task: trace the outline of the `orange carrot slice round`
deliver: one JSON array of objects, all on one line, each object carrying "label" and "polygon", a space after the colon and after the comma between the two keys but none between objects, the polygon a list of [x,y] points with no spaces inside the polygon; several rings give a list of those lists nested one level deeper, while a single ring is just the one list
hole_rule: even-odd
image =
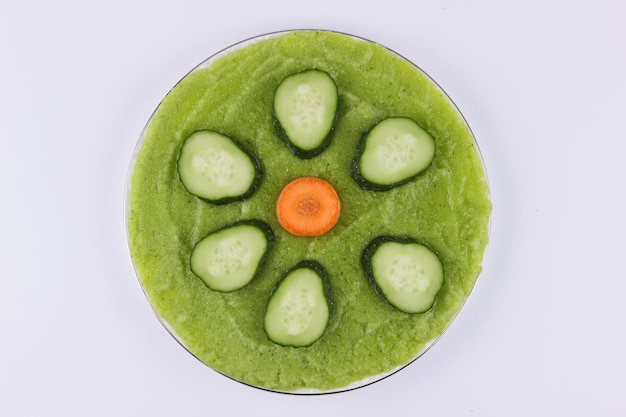
[{"label": "orange carrot slice round", "polygon": [[282,227],[291,234],[299,236],[320,236],[332,229],[339,219],[340,211],[340,200],[335,190],[328,182],[316,177],[303,177],[292,181],[283,188],[277,200],[276,209],[278,220]]}]

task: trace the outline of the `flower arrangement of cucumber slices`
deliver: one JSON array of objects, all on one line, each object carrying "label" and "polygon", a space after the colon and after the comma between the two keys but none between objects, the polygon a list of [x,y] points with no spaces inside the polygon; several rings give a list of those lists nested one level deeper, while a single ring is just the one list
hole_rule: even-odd
[{"label": "flower arrangement of cucumber slices", "polygon": [[[432,306],[444,279],[444,269],[437,255],[426,246],[406,237],[380,236],[371,242],[363,254],[364,275],[371,280],[373,287],[382,298],[396,308],[407,313],[424,313]],[[196,131],[184,141],[178,161],[178,171],[181,182],[190,193],[213,204],[225,204],[250,197],[262,179],[258,158],[229,137],[213,131]],[[322,336],[331,318],[332,302],[331,295],[333,271],[327,272],[320,260],[303,260],[285,274],[269,296],[264,321],[264,328],[269,339],[280,345],[298,347],[311,345]],[[277,133],[284,138],[289,149],[301,159],[310,159],[327,149],[337,116],[338,88],[328,73],[315,69],[308,69],[284,78],[275,90],[273,105]],[[352,171],[354,178],[363,189],[382,192],[410,181],[430,166],[435,155],[435,140],[413,120],[403,117],[389,117],[377,123],[363,138],[355,152]],[[241,289],[255,277],[272,247],[274,233],[265,221],[251,218],[213,232],[198,242],[191,252],[191,269],[211,290],[228,292]],[[276,205],[277,220],[287,232],[300,236],[319,236],[329,231],[337,223],[340,213],[340,198],[328,182],[314,177],[304,177],[293,181],[281,192]]]},{"label": "flower arrangement of cucumber slices", "polygon": [[140,283],[154,311],[174,337],[199,360],[218,372],[249,385],[282,392],[328,392],[344,390],[379,379],[411,362],[441,335],[464,304],[481,269],[491,208],[484,169],[472,134],[460,113],[435,83],[410,62],[376,43],[329,31],[292,31],[258,38],[219,54],[190,73],[164,98],[145,129],[130,178],[128,200],[128,232],[131,255]]}]

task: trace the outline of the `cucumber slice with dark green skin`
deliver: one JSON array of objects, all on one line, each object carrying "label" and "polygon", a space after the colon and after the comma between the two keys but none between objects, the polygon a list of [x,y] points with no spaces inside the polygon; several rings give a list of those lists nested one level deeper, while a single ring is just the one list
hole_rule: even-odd
[{"label": "cucumber slice with dark green skin", "polygon": [[436,297],[444,282],[444,273],[443,266],[438,256],[426,246],[413,239],[387,236],[382,236],[373,240],[364,251],[362,261],[366,274],[374,286],[377,293],[392,306],[406,313],[422,313],[428,311],[434,304]]},{"label": "cucumber slice with dark green skin", "polygon": [[273,102],[274,122],[278,133],[286,142],[289,148],[294,154],[303,159],[309,159],[321,153],[328,145],[332,135],[337,114],[338,100],[338,92],[336,84],[330,75],[322,70],[310,69],[298,73],[292,74],[284,78],[275,90]]},{"label": "cucumber slice with dark green skin", "polygon": [[323,335],[330,320],[331,312],[330,289],[326,271],[318,262],[306,260],[299,263],[288,271],[279,282],[272,292],[267,305],[264,320],[264,329],[269,339],[275,343],[283,346],[302,347],[309,346],[315,342]]},{"label": "cucumber slice with dark green skin", "polygon": [[358,145],[351,172],[353,177],[362,188],[367,190],[382,191],[396,187],[412,180],[424,171],[431,165],[435,155],[435,142],[432,136],[411,119],[403,117],[393,117],[382,120],[366,133]]},{"label": "cucumber slice with dark green skin", "polygon": [[269,225],[261,220],[244,220],[217,230],[196,243],[191,253],[190,265],[192,272],[200,278],[212,290],[223,292],[231,292],[246,286],[260,271],[274,242],[274,235]]},{"label": "cucumber slice with dark green skin", "polygon": [[261,166],[257,158],[240,144],[231,138],[215,131],[203,130],[192,133],[184,142],[180,151],[177,163],[177,168],[180,180],[188,192],[208,202],[216,204],[224,204],[245,199],[252,195],[257,188],[261,178]]}]

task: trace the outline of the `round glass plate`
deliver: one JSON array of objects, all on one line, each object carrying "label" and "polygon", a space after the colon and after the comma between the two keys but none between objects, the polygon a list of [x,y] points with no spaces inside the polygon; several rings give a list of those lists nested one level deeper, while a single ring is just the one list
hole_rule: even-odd
[{"label": "round glass plate", "polygon": [[[273,391],[305,394],[338,392],[361,387],[385,378],[419,358],[445,331],[467,299],[480,272],[488,238],[491,207],[485,170],[474,136],[460,112],[440,87],[413,63],[377,43],[347,34],[320,30],[297,30],[267,34],[238,43],[212,56],[188,73],[163,99],[142,131],[131,163],[127,185],[126,218],[129,249],[139,282],[156,316],[181,345],[210,368],[247,385]],[[234,139],[261,162],[260,185],[249,198],[224,204],[211,204],[190,194],[179,180],[177,169],[178,154],[185,139],[197,130],[214,130]],[[413,315],[398,310],[379,295],[365,274],[362,257],[368,244],[379,236],[407,237],[424,243],[436,253],[444,267],[444,282],[430,310]],[[288,75],[312,68],[326,71],[337,84],[339,101],[332,139],[319,155],[306,159],[294,154],[276,130],[272,104],[275,87]],[[350,173],[362,136],[380,120],[398,116],[413,119],[435,139],[436,153],[432,165],[414,179],[390,190],[364,190]],[[279,346],[267,337],[263,321],[269,297],[285,272],[303,260],[317,261],[327,270],[330,289],[331,317],[323,335],[308,347]],[[214,231],[243,220],[261,220],[270,226],[276,240],[259,272],[246,287],[227,293],[212,290],[190,270],[190,253],[197,242]],[[275,202],[282,188],[292,180],[304,176],[320,177],[332,184],[341,200],[340,220],[329,232],[317,237],[294,236],[283,229],[275,216]]]}]

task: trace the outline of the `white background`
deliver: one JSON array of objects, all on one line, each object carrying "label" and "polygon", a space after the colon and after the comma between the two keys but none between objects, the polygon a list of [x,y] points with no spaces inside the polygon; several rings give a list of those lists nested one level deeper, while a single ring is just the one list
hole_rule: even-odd
[{"label": "white background", "polygon": [[[623,268],[626,255],[626,132],[626,3],[619,1],[342,1],[261,1],[244,4],[234,1],[101,1],[1,1],[0,12],[0,416],[63,416],[352,415],[505,416],[626,415],[626,275]],[[199,363],[171,338],[151,311],[134,274],[127,250],[124,221],[124,188],[131,155],[144,124],[167,91],[196,64],[230,44],[262,33],[293,28],[322,28],[351,33],[382,43],[416,63],[441,85],[461,109],[477,137],[488,170],[494,206],[491,240],[482,274],[465,308],[437,345],[407,369],[375,385],[339,395],[304,397],[268,393],[233,382]]]}]

